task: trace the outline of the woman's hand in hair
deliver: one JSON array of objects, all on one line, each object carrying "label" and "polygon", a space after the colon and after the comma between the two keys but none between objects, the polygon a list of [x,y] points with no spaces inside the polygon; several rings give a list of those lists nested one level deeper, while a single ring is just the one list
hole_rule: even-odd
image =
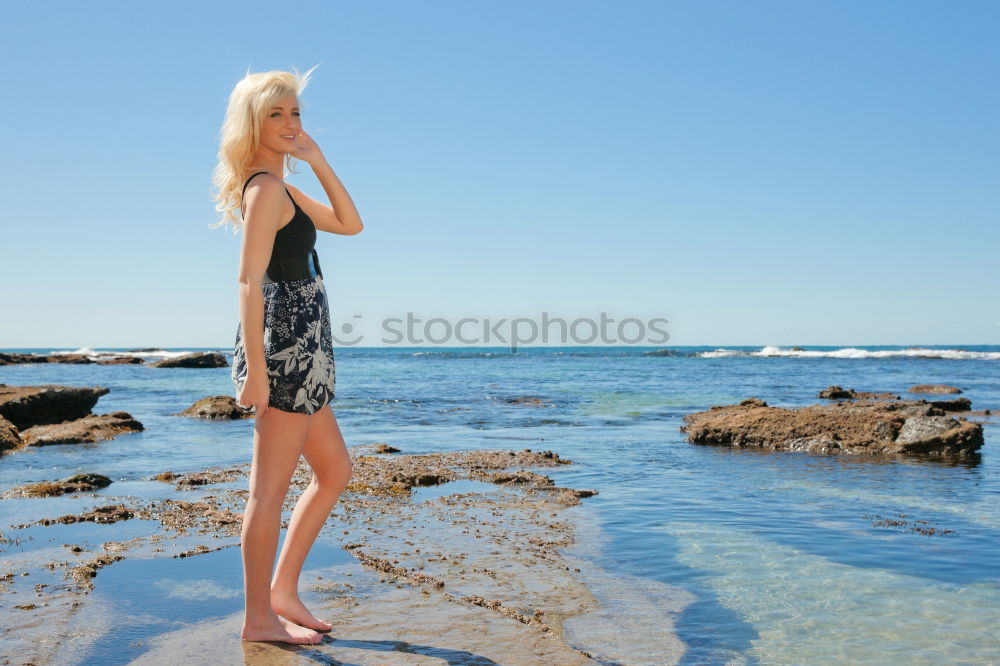
[{"label": "woman's hand in hair", "polygon": [[321,150],[318,145],[304,129],[301,129],[295,143],[295,149],[293,156],[313,166],[318,162],[322,162],[325,159]]},{"label": "woman's hand in hair", "polygon": [[269,405],[269,381],[266,374],[255,374],[249,373],[237,399],[237,404],[245,408],[254,407],[256,415],[261,415],[267,412]]}]

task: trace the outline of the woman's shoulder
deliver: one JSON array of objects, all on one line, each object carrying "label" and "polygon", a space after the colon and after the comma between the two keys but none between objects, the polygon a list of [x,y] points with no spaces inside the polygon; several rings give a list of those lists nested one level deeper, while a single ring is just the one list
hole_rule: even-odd
[{"label": "woman's shoulder", "polygon": [[242,200],[242,208],[247,213],[251,206],[255,208],[261,207],[283,211],[293,208],[282,180],[270,172],[258,172],[262,174],[247,180]]}]

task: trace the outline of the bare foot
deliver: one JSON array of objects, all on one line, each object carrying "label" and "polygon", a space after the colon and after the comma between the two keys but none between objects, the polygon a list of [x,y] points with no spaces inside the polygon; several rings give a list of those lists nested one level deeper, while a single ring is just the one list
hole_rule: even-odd
[{"label": "bare foot", "polygon": [[241,633],[243,639],[249,641],[278,641],[296,644],[317,644],[323,639],[322,635],[310,629],[303,627],[283,618],[272,616],[271,622],[248,624],[244,623]]},{"label": "bare foot", "polygon": [[289,594],[272,590],[270,598],[272,610],[277,614],[303,627],[319,631],[328,631],[332,630],[332,624],[316,618],[303,604],[295,593]]}]

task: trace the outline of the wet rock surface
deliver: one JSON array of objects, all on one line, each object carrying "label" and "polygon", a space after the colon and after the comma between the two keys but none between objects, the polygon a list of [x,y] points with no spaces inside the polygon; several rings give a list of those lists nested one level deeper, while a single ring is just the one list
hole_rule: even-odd
[{"label": "wet rock surface", "polygon": [[173,368],[206,368],[227,367],[228,363],[222,354],[215,352],[194,352],[178,356],[159,360],[149,364],[154,367]]},{"label": "wet rock surface", "polygon": [[247,418],[251,418],[255,415],[252,409],[240,407],[232,396],[222,395],[204,397],[176,415],[197,418],[229,420]]},{"label": "wet rock surface", "polygon": [[[375,661],[359,659],[341,639],[346,635],[383,636],[401,646],[403,638],[441,654],[446,646],[457,663],[591,663],[587,655],[571,647],[562,636],[562,620],[594,609],[594,599],[563,558],[563,549],[575,542],[574,524],[559,512],[596,492],[558,487],[548,475],[571,463],[550,451],[471,451],[418,455],[372,456],[375,446],[353,448],[354,478],[335,508],[321,536],[342,546],[357,561],[315,578],[304,576],[302,583],[318,615],[334,623],[335,640],[311,648],[314,663],[385,663],[385,652],[366,653]],[[128,557],[193,559],[192,579],[196,579],[199,556],[239,545],[249,463],[181,474],[165,472],[156,475],[193,498],[140,499],[127,496],[72,514],[34,521],[32,529],[58,534],[63,525],[141,520],[156,522],[152,532],[126,541],[66,543],[55,560],[0,570],[0,587],[9,586],[3,621],[16,634],[18,654],[44,664],[61,641],[50,639],[74,614],[87,607],[88,593],[101,582],[100,570]],[[184,655],[214,663],[239,661],[243,649],[252,649],[261,664],[288,654],[278,646],[242,644],[226,617],[157,638],[138,663],[183,663]],[[304,459],[297,465],[283,509],[286,515],[313,477]],[[39,587],[25,587],[21,575],[39,575],[49,572]],[[13,526],[0,542],[15,543],[21,526]]]},{"label": "wet rock surface", "polygon": [[901,396],[890,393],[864,392],[851,389],[845,389],[835,384],[820,391],[817,397],[828,399],[879,399],[898,400]]},{"label": "wet rock surface", "polygon": [[24,444],[17,428],[8,420],[0,415],[0,453],[19,448]]},{"label": "wet rock surface", "polygon": [[43,518],[28,524],[13,526],[20,529],[31,525],[40,525],[49,526],[55,524],[70,524],[80,522],[91,522],[108,524],[132,518],[135,514],[122,504],[115,504],[96,507],[80,514],[70,514],[57,518]]},{"label": "wet rock surface", "polygon": [[112,480],[106,476],[94,473],[78,473],[60,480],[31,483],[16,487],[7,492],[0,495],[0,499],[11,497],[46,497],[57,496],[69,493],[92,490],[105,487],[111,484]]},{"label": "wet rock surface", "polygon": [[928,403],[944,411],[962,412],[971,410],[971,400],[967,398],[956,398],[949,400],[934,400],[928,401]]},{"label": "wet rock surface", "polygon": [[686,424],[680,428],[692,443],[833,454],[889,455],[898,454],[917,454],[931,457],[968,458],[975,455],[983,444],[982,425],[947,416],[945,411],[923,400],[878,401],[862,400],[789,409],[770,406],[758,398],[750,398],[737,405],[718,406],[683,417]]},{"label": "wet rock surface", "polygon": [[107,414],[93,414],[74,420],[56,424],[34,426],[21,432],[22,439],[26,445],[32,446],[77,443],[89,443],[111,439],[121,434],[142,431],[145,427],[127,412],[118,411]]},{"label": "wet rock surface", "polygon": [[94,588],[93,578],[96,577],[97,573],[100,569],[124,558],[124,556],[115,554],[102,554],[82,564],[72,567],[68,572],[68,577],[74,581],[77,586],[85,590],[90,590]]},{"label": "wet rock surface", "polygon": [[59,363],[90,364],[95,362],[86,355],[80,354],[48,354],[48,355],[28,353],[0,353],[0,365],[6,365],[32,363]]},{"label": "wet rock surface", "polygon": [[21,431],[36,425],[55,424],[88,416],[100,397],[108,393],[111,389],[104,387],[77,387],[54,385],[17,386],[0,385],[0,414]]},{"label": "wet rock surface", "polygon": [[140,364],[144,364],[144,359],[140,357],[130,356],[115,356],[117,357],[96,360],[96,364],[101,365]]}]

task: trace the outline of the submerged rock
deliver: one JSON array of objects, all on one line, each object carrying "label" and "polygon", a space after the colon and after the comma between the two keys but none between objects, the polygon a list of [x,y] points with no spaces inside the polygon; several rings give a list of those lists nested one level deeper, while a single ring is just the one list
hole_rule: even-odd
[{"label": "submerged rock", "polygon": [[253,418],[255,414],[251,408],[240,407],[232,396],[222,395],[204,397],[177,415],[198,418],[231,420],[245,418]]},{"label": "submerged rock", "polygon": [[216,352],[193,352],[175,357],[163,359],[150,364],[155,367],[160,367],[177,368],[181,367],[192,368],[205,368],[228,367],[228,364],[223,355]]},{"label": "submerged rock", "polygon": [[100,397],[108,393],[111,389],[104,387],[76,387],[51,385],[15,386],[0,385],[0,414],[21,430],[38,425],[59,423],[88,416]]},{"label": "submerged rock", "polygon": [[127,412],[118,411],[108,414],[96,415],[92,414],[82,418],[57,424],[41,425],[31,427],[21,433],[23,439],[29,446],[75,443],[91,443],[111,439],[120,434],[144,430],[144,426]]},{"label": "submerged rock", "polygon": [[836,454],[919,454],[937,457],[969,458],[983,446],[982,425],[947,416],[945,411],[925,401],[879,401],[863,400],[790,409],[768,406],[762,400],[751,398],[737,405],[719,406],[685,416],[681,431],[686,433],[690,443]]},{"label": "submerged rock", "polygon": [[518,396],[520,397],[506,398],[505,403],[516,405],[543,406],[550,406],[550,404],[545,402],[542,398],[531,396]]}]

